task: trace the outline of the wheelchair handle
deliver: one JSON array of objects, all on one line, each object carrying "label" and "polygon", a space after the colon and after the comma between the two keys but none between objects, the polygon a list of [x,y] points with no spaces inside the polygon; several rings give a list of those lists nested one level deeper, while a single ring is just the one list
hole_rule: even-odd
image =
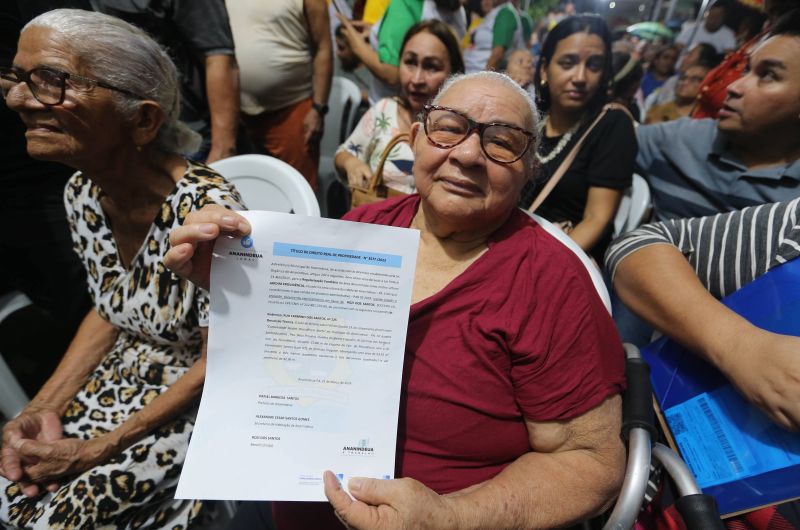
[{"label": "wheelchair handle", "polygon": [[641,506],[649,477],[651,456],[661,462],[664,468],[674,481],[680,496],[676,503],[676,507],[683,518],[687,530],[724,530],[714,498],[702,493],[689,469],[676,453],[664,445],[654,442],[657,438],[651,403],[652,393],[649,366],[643,361],[637,347],[625,343],[627,388],[623,404],[623,437],[628,443],[628,456],[627,471],[617,503],[602,530],[628,530],[633,526]]}]

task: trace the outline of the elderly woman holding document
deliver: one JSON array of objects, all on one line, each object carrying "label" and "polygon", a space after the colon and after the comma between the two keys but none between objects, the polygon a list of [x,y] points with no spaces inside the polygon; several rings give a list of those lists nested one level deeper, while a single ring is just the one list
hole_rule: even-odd
[{"label": "elderly woman holding document", "polygon": [[180,99],[178,72],[165,50],[141,30],[117,18],[90,11],[59,9],[35,17],[22,31],[12,66],[0,65],[0,94],[26,125],[27,152],[34,158],[62,163],[77,170],[67,183],[64,198],[74,249],[86,269],[92,304],[58,367],[21,413],[4,425],[0,453],[0,527],[35,529],[72,528],[185,528],[204,518],[200,501],[174,500],[174,492],[194,423],[194,408],[204,382],[208,294],[164,269],[162,261],[171,227],[179,226],[188,212],[211,202],[240,208],[240,197],[231,184],[205,166],[187,160],[177,153],[195,151],[200,138],[179,121]]},{"label": "elderly woman holding document", "polygon": [[[399,480],[350,479],[350,498],[332,474],[325,473],[325,490],[332,506],[319,503],[273,503],[277,528],[340,528],[337,517],[351,528],[552,528],[571,524],[599,512],[615,497],[621,480],[624,452],[620,439],[620,393],[624,384],[622,347],[609,316],[579,259],[516,206],[522,187],[534,172],[537,112],[529,95],[503,74],[484,72],[451,78],[410,130],[415,157],[414,172],[418,193],[355,209],[346,215],[347,220],[419,229],[421,236],[408,330],[402,388],[396,476]],[[211,205],[189,215],[182,227],[173,229],[166,265],[201,286],[208,286],[211,242],[223,232],[245,235],[251,228],[240,215]]]}]

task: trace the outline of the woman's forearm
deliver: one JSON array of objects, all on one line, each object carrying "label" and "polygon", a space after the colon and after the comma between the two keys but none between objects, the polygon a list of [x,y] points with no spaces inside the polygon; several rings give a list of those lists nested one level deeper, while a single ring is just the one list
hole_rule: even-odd
[{"label": "woman's forearm", "polygon": [[399,84],[399,68],[393,65],[381,62],[377,52],[367,45],[354,50],[363,63],[372,74],[384,83],[391,86],[395,86]]},{"label": "woman's forearm", "polygon": [[593,219],[584,219],[569,232],[569,237],[579,245],[585,252],[589,253],[600,240],[607,226],[607,223]]},{"label": "woman's forearm", "polygon": [[341,521],[349,528],[365,530],[376,528],[411,528],[423,530],[504,530],[561,528],[586,519],[605,510],[617,495],[624,475],[625,451],[620,437],[621,419],[621,398],[615,395],[579,417],[562,421],[541,422],[525,419],[532,450],[518,458],[493,478],[451,494],[440,495],[416,480],[408,478],[394,480],[352,479],[348,485],[351,495],[345,493],[335,475],[329,471],[324,474],[325,493]]},{"label": "woman's forearm", "polygon": [[497,70],[499,65],[503,58],[506,50],[506,48],[502,46],[495,46],[492,50],[490,56],[487,61],[485,69],[488,70]]},{"label": "woman's forearm", "polygon": [[317,0],[311,1],[305,0],[304,7],[311,35],[313,55],[312,62],[313,75],[312,79],[313,101],[321,105],[327,105],[332,81],[333,60],[332,55],[332,42],[329,27],[328,7],[327,3]]},{"label": "woman's forearm", "polygon": [[63,415],[69,404],[74,398],[115,342],[119,333],[118,329],[99,315],[94,308],[87,313],[61,361],[54,372],[28,405],[27,409],[42,409],[51,410]]},{"label": "woman's forearm", "polygon": [[346,177],[347,173],[347,165],[349,161],[356,158],[353,154],[347,151],[340,151],[335,155],[334,160],[334,165],[336,169],[340,176]]},{"label": "woman's forearm", "polygon": [[590,187],[588,192],[587,201],[582,220],[572,230],[569,235],[581,248],[587,252],[591,251],[602,238],[608,227],[612,223],[622,196],[622,192],[610,188]]},{"label": "woman's forearm", "polygon": [[499,474],[486,482],[445,497],[455,516],[459,530],[491,528],[496,529],[543,529],[567,526],[588,518],[606,509],[618,493],[624,471],[625,453],[619,435],[621,410],[620,399],[615,396],[584,416],[582,435],[576,434],[563,451],[533,451],[517,459]]},{"label": "woman's forearm", "polygon": [[173,419],[185,410],[197,402],[202,391],[205,375],[207,335],[207,328],[201,328],[203,339],[202,356],[174,383],[164,392],[160,394],[118,427],[102,437],[111,455],[125,450],[158,427]]}]

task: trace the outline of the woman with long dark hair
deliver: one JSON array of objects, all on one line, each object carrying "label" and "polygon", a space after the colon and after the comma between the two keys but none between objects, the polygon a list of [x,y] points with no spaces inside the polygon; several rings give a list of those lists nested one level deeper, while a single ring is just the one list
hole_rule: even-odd
[{"label": "woman with long dark hair", "polygon": [[[465,71],[458,42],[449,27],[439,20],[428,20],[416,24],[409,29],[404,38],[400,53],[400,95],[381,99],[367,111],[349,137],[337,150],[334,162],[337,170],[347,181],[350,186],[365,186],[380,163],[381,156],[395,137],[401,134],[408,134],[412,124],[427,102],[435,96],[448,76]],[[412,193],[416,190],[412,172],[413,154],[407,141],[402,141],[392,148],[383,167],[383,179],[387,186],[403,193]]]},{"label": "woman with long dark hair", "polygon": [[[553,28],[544,42],[535,77],[539,108],[544,115],[541,140],[536,158],[540,167],[536,181],[530,181],[523,190],[520,206],[529,208],[536,203],[535,213],[562,226],[583,249],[599,258],[610,240],[613,220],[624,190],[630,186],[637,146],[632,120],[627,111],[619,107],[606,109],[608,90],[612,80],[612,59],[609,30],[603,19],[595,15],[580,15],[566,18]],[[574,158],[551,189],[546,185],[588,130],[589,131]]]},{"label": "woman with long dark hair", "polygon": [[397,95],[400,89],[400,52],[405,34],[413,25],[422,21],[435,19],[446,23],[460,39],[466,33],[466,13],[458,0],[397,0],[390,3],[380,20],[372,26],[369,32],[369,43],[364,39],[365,35],[349,20],[339,15],[338,17],[344,29],[344,35],[355,54],[372,75],[370,83],[369,96],[370,104],[374,104],[380,99]]}]

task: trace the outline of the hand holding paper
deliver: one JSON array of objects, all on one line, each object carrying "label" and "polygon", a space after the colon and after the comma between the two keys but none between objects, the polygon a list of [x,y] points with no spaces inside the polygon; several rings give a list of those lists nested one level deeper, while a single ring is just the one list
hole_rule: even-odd
[{"label": "hand holding paper", "polygon": [[447,501],[447,497],[441,496],[414,479],[377,480],[366,478],[351,479],[349,483],[349,491],[353,498],[344,491],[333,473],[327,470],[324,477],[325,485],[325,493],[342,523],[349,528],[359,530],[388,530],[413,528],[419,530],[433,529],[437,530],[458,529],[459,525],[455,513]]},{"label": "hand holding paper", "polygon": [[[203,210],[173,237],[181,253],[171,258],[191,279],[208,280],[207,259],[212,262],[210,281],[211,305],[206,376],[201,405],[177,493],[177,498],[323,501],[322,473],[331,465],[342,482],[356,475],[390,479],[394,475],[397,422],[404,351],[419,233],[415,230],[269,212],[243,212],[241,216],[211,208]],[[222,227],[232,231],[217,238],[212,256],[208,251],[208,234],[219,234]]]},{"label": "hand holding paper", "polygon": [[165,255],[164,262],[167,268],[184,278],[206,289],[209,288],[210,267],[214,241],[221,234],[225,232],[241,236],[249,234],[251,229],[249,224],[245,218],[235,212],[216,204],[211,204],[188,214],[182,226],[175,229],[170,233],[170,241],[171,247]]}]

